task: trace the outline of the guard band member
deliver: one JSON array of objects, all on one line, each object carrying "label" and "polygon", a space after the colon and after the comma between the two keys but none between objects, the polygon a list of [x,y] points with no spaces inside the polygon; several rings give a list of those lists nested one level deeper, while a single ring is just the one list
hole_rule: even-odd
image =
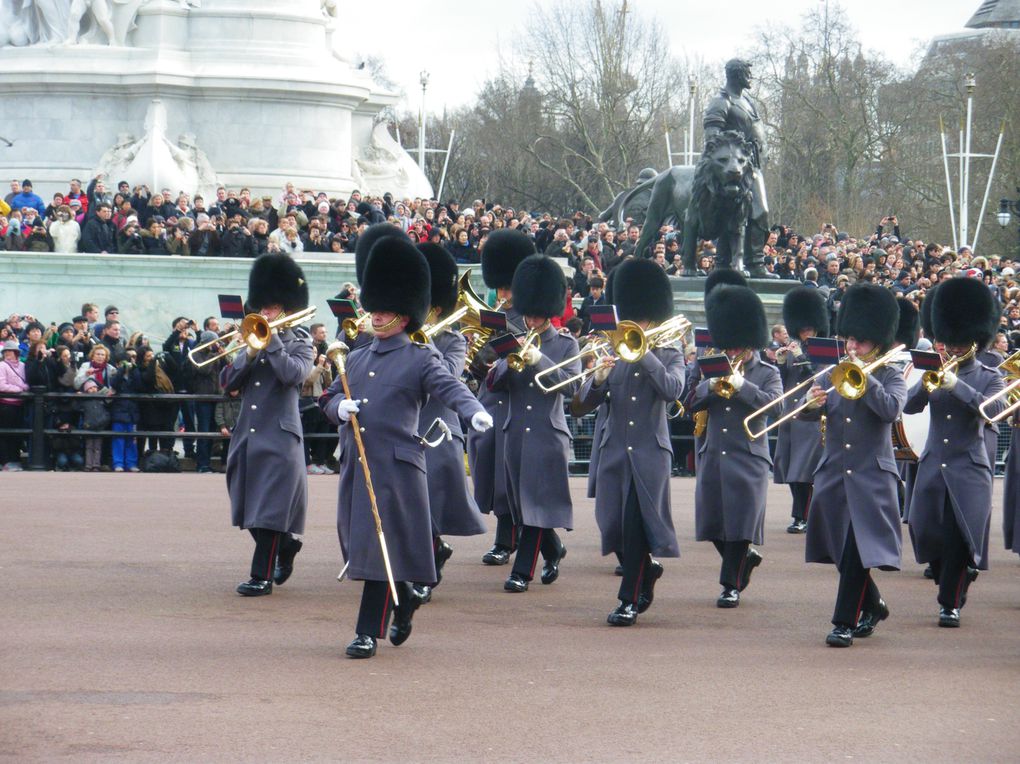
[{"label": "guard band member", "polygon": [[430,307],[430,274],[424,258],[411,242],[390,236],[374,244],[363,273],[362,303],[372,313],[373,343],[350,352],[346,364],[351,400],[343,392],[342,379],[336,379],[320,399],[320,406],[330,421],[342,425],[338,515],[338,534],[351,579],[365,581],[354,640],[345,649],[350,658],[369,658],[375,655],[377,639],[385,637],[393,605],[362,467],[351,427],[351,414],[357,414],[367,456],[400,601],[388,636],[394,645],[403,644],[411,633],[412,616],[421,602],[410,582],[436,582],[424,447],[417,438],[420,409],[431,394],[479,429],[491,426],[491,419],[460,379],[451,373],[434,347],[412,343],[408,334],[421,327]]},{"label": "guard band member", "polygon": [[692,403],[692,411],[708,411],[707,427],[699,455],[695,502],[696,516],[696,539],[712,541],[721,557],[720,583],[723,588],[717,600],[718,608],[736,608],[739,604],[741,591],[748,586],[753,569],[762,562],[762,555],[749,545],[763,543],[763,528],[769,472],[772,465],[767,439],[749,440],[743,428],[743,418],[781,396],[782,385],[778,369],[760,360],[758,353],[769,340],[764,308],[758,296],[747,287],[721,284],[706,295],[706,311],[708,326],[714,345],[728,356],[732,365],[742,364],[742,369],[725,378],[734,391],[732,397],[724,397],[725,388],[720,379],[704,379],[698,383]]},{"label": "guard band member", "polygon": [[[637,615],[646,611],[653,601],[655,584],[663,572],[663,566],[650,556],[680,557],[679,546],[672,520],[669,489],[672,460],[672,451],[666,419],[666,406],[681,398],[685,376],[683,352],[675,346],[649,349],[637,363],[627,363],[608,357],[601,360],[599,369],[581,386],[580,397],[588,405],[601,403],[612,397],[613,404],[607,413],[599,447],[595,513],[602,539],[603,556],[622,550],[623,575],[618,594],[620,604],[607,618],[609,625],[628,626],[636,622]],[[673,291],[666,273],[651,260],[629,259],[614,271],[614,300],[620,320],[635,321],[644,331],[670,318],[673,312]]]},{"label": "guard band member", "polygon": [[[546,394],[534,381],[537,373],[578,354],[578,344],[572,336],[559,334],[548,319],[562,314],[565,304],[566,282],[561,268],[553,259],[544,255],[531,255],[516,268],[512,285],[514,299],[528,329],[539,332],[540,346],[534,344],[524,353],[526,366],[519,372],[511,369],[506,358],[496,361],[486,381],[491,392],[505,395],[510,407],[504,424],[506,484],[515,522],[522,526],[513,569],[503,587],[508,592],[525,592],[532,580],[540,551],[545,560],[541,576],[542,584],[552,584],[559,576],[559,565],[567,551],[556,533],[555,528],[571,529],[573,525],[568,476],[570,437],[564,410],[564,396],[572,395],[577,384]],[[550,386],[580,372],[578,359],[550,376]]]},{"label": "guard band member", "polygon": [[[304,532],[307,497],[307,478],[304,462],[303,436],[298,406],[300,388],[311,370],[314,354],[311,337],[305,329],[297,326],[276,331],[263,351],[241,350],[221,373],[220,381],[225,393],[240,389],[243,400],[240,415],[229,443],[226,476],[234,525],[250,531],[256,543],[249,580],[237,586],[238,593],[245,596],[270,595],[274,583],[283,584],[292,573],[294,558],[303,543],[295,537]],[[272,254],[257,258],[250,271],[248,306],[270,321],[308,306],[308,289],[302,270],[288,255]]]},{"label": "guard band member", "polygon": [[[993,474],[983,436],[985,422],[978,407],[1004,387],[999,371],[978,362],[974,355],[992,342],[1000,313],[985,283],[961,276],[941,283],[933,299],[932,320],[936,340],[945,346],[944,358],[958,358],[957,369],[943,371],[940,386],[930,394],[920,380],[911,388],[904,412],[911,415],[929,408],[930,426],[927,441],[919,460],[915,485],[909,499],[909,526],[917,562],[930,563],[938,585],[939,627],[958,627],[969,584],[977,577],[977,570],[987,570]],[[1002,405],[989,407],[989,417],[1001,410]]]},{"label": "guard band member", "polygon": [[[494,544],[481,560],[488,565],[507,565],[516,546],[517,536],[506,488],[504,424],[508,415],[509,403],[506,393],[490,391],[484,381],[497,355],[486,345],[474,360],[479,401],[494,419],[494,428],[484,433],[469,433],[467,439],[468,457],[476,502],[481,512],[495,515],[497,522]],[[522,334],[526,331],[523,316],[513,303],[512,283],[515,270],[524,259],[536,253],[534,243],[525,233],[514,229],[498,229],[488,236],[481,254],[482,275],[485,285],[494,290],[505,314],[509,333]]]},{"label": "guard band member", "polygon": [[[845,398],[835,390],[825,393],[832,381],[829,373],[807,393],[814,405],[799,416],[816,420],[824,413],[827,418],[824,454],[815,475],[813,503],[807,526],[806,561],[837,565],[840,577],[831,630],[825,642],[834,647],[851,647],[854,637],[870,637],[878,623],[890,614],[871,575],[871,569],[896,570],[900,569],[901,537],[897,492],[899,476],[892,451],[891,426],[900,415],[907,396],[903,375],[894,367],[886,364],[867,376],[865,394],[857,400]],[[875,359],[893,345],[899,314],[895,298],[889,290],[865,282],[848,288],[837,315],[836,334],[845,339],[847,352],[863,364]]]},{"label": "guard band member", "polygon": [[[423,437],[437,418],[445,422],[450,434],[435,447],[425,449],[429,502],[432,520],[433,542],[437,586],[442,579],[442,568],[453,553],[452,547],[442,539],[442,535],[469,536],[485,533],[487,529],[473,497],[467,487],[464,457],[464,434],[458,415],[434,397],[430,397],[420,414],[418,431]],[[435,244],[425,243],[417,245],[429,265],[431,280],[431,323],[439,323],[456,309],[459,294],[457,265],[452,256],[444,249]],[[464,372],[467,345],[464,335],[448,328],[432,336],[431,341],[451,374],[459,378]],[[420,583],[416,588],[425,603],[432,598],[432,586]]]},{"label": "guard band member", "polygon": [[[786,531],[792,534],[803,533],[806,529],[814,473],[822,454],[822,437],[819,423],[799,420],[795,418],[779,426],[774,461],[774,483],[789,483],[793,501],[791,513],[792,521]],[[828,308],[818,289],[800,286],[788,291],[783,302],[783,320],[792,342],[786,346],[778,365],[785,392],[803,383],[819,371],[806,354],[805,345],[811,337],[828,337]],[[787,399],[787,408],[791,409],[800,403],[798,399]]]}]

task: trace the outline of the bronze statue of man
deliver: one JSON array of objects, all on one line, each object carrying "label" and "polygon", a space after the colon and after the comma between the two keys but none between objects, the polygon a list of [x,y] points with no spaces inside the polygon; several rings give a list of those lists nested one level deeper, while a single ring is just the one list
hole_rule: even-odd
[{"label": "bronze statue of man", "polygon": [[749,264],[749,275],[753,278],[776,278],[765,268],[763,250],[768,232],[768,206],[761,168],[765,153],[764,127],[755,103],[745,92],[750,88],[752,79],[750,63],[741,59],[732,59],[725,64],[726,86],[707,103],[703,117],[703,124],[705,141],[721,132],[732,130],[742,134],[753,150],[754,179],[752,195],[752,207],[744,239],[744,261]]}]

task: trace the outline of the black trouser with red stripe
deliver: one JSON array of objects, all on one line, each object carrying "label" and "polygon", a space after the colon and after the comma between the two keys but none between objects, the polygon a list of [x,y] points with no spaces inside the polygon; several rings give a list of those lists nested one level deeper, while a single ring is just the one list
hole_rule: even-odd
[{"label": "black trouser with red stripe", "polygon": [[808,516],[809,508],[813,486],[813,483],[794,482],[789,484],[790,490],[793,498],[792,513],[792,518],[796,521],[806,521]]},{"label": "black trouser with red stripe", "polygon": [[540,552],[546,560],[559,558],[562,548],[562,544],[554,529],[542,528],[534,526],[522,525],[518,547],[512,571],[518,574],[528,581],[532,581]]},{"label": "black trouser with red stripe", "polygon": [[941,528],[942,534],[941,555],[931,561],[932,569],[939,588],[938,603],[944,608],[961,608],[969,585],[968,568],[972,563],[970,551],[959,528],[951,502],[947,496],[943,512]]},{"label": "black trouser with red stripe", "polygon": [[250,576],[254,578],[265,580],[273,580],[273,571],[281,542],[282,532],[261,528],[250,528],[249,531],[255,541],[255,550],[253,555]]},{"label": "black trouser with red stripe", "polygon": [[644,576],[651,561],[649,546],[634,483],[631,481],[626,501],[623,510],[623,548],[622,557],[623,575],[620,585],[618,597],[624,603],[637,604]]},{"label": "black trouser with red stripe", "polygon": [[712,541],[722,559],[719,582],[724,588],[734,588],[741,592],[747,586],[746,569],[747,552],[750,546],[750,540],[743,540],[739,541]]},{"label": "black trouser with red stripe", "polygon": [[[393,600],[388,581],[365,580],[356,629],[356,633],[382,639],[386,637],[390,618],[394,608]],[[411,583],[397,581],[396,586],[401,603],[409,602],[414,595]]]},{"label": "black trouser with red stripe", "polygon": [[497,524],[494,545],[510,550],[512,552],[516,549],[517,543],[517,528],[510,513],[502,515],[497,515]]},{"label": "black trouser with red stripe", "polygon": [[871,576],[870,569],[864,567],[861,560],[852,523],[849,528],[841,559],[838,567],[840,574],[836,603],[832,620],[833,625],[853,629],[857,624],[862,611],[873,611],[877,606],[880,599],[880,593]]}]

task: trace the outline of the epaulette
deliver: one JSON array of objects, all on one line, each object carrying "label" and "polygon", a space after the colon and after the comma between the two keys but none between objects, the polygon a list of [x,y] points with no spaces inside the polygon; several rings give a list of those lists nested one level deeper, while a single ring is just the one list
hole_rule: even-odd
[{"label": "epaulette", "polygon": [[301,339],[311,339],[311,335],[304,327],[300,326],[295,326],[290,328],[294,334],[296,338]]}]

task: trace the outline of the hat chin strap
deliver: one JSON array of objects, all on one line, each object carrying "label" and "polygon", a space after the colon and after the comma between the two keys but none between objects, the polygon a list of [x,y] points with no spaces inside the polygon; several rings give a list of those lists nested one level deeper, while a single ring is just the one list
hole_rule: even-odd
[{"label": "hat chin strap", "polygon": [[400,321],[402,317],[398,314],[395,314],[393,319],[382,326],[374,330],[377,332],[384,332],[388,331],[396,326]]}]

